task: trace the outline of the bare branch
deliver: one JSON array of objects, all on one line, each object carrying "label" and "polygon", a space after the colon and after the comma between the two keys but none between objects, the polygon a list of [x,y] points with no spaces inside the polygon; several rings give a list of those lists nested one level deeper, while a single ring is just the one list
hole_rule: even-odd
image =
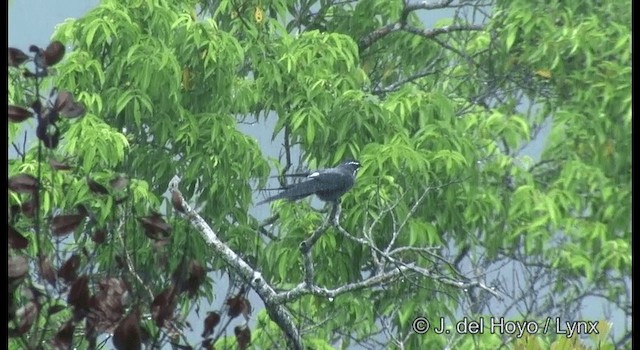
[{"label": "bare branch", "polygon": [[224,243],[220,240],[215,232],[204,220],[197,212],[192,209],[181,196],[182,204],[185,210],[187,219],[190,223],[203,237],[208,244],[216,251],[216,255],[218,256],[243,279],[252,287],[263,301],[270,317],[282,330],[285,334],[291,348],[296,350],[303,349],[302,341],[298,330],[293,321],[289,312],[281,305],[276,300],[277,293],[267,282],[259,271],[255,270],[244,260]]}]

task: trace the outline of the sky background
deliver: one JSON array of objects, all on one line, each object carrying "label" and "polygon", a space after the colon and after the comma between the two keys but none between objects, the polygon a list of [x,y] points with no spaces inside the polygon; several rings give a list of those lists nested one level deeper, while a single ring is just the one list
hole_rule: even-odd
[{"label": "sky background", "polygon": [[[14,0],[9,3],[8,41],[9,47],[15,47],[27,52],[29,45],[34,44],[41,47],[46,47],[57,25],[69,18],[78,18],[97,5],[100,1],[94,0],[67,0],[63,2],[64,6],[50,0]],[[225,277],[221,279],[219,275],[211,275],[216,284],[215,289],[218,294],[214,303],[209,307],[205,301],[198,316],[192,313],[188,319],[194,330],[185,332],[194,343],[201,340],[200,335],[203,317],[207,312],[219,308],[224,299],[225,294],[228,288],[228,281]],[[270,130],[274,129],[268,125],[248,124],[241,124],[239,129],[256,138],[262,147],[265,155],[277,158],[282,143],[281,136],[272,142]],[[604,317],[602,300],[591,297],[589,305],[583,309],[584,315],[589,320],[598,320]],[[528,155],[535,159],[539,159],[544,143],[544,139],[548,133],[549,124],[546,129],[540,133],[539,138],[530,143],[523,151],[522,155]],[[440,18],[451,15],[448,11],[420,11],[419,14],[425,23],[432,24]],[[263,308],[263,303],[252,291],[249,296],[254,311],[250,325],[254,324],[257,311]],[[259,219],[263,219],[270,215],[269,205],[252,208],[250,213]],[[612,318],[614,329],[621,330],[626,321],[623,313],[614,311]],[[234,326],[241,322],[239,317],[231,325],[228,329],[232,332]],[[16,152],[9,148],[9,155],[14,156]],[[256,201],[264,195],[256,193]],[[507,265],[501,268],[511,271]],[[297,154],[292,158],[297,160]],[[355,350],[359,347],[350,347]],[[272,122],[276,118],[270,118]],[[493,276],[487,276],[489,280]]]}]

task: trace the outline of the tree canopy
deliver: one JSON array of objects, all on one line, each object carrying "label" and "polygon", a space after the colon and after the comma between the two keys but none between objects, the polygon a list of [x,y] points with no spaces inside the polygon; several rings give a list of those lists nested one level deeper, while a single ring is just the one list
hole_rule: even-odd
[{"label": "tree canopy", "polygon": [[[59,24],[47,48],[9,48],[9,143],[19,155],[9,161],[9,344],[11,348],[161,348],[318,349],[544,348],[598,349],[631,348],[631,22],[629,2],[618,0],[587,1],[461,0],[419,1],[381,0],[105,0],[83,17]],[[334,166],[344,159],[358,159],[362,164],[355,184],[334,211],[314,201],[274,202],[266,219],[254,206],[266,186],[290,184],[289,172]],[[278,153],[269,154],[248,129],[271,136]],[[462,320],[484,320],[482,331],[459,333]],[[522,332],[490,328],[495,319],[530,328]],[[34,126],[37,138],[31,145],[23,143],[24,122]],[[561,333],[577,321],[584,321],[580,337]],[[230,282],[224,301],[216,299],[224,278]],[[435,333],[442,319],[447,333]],[[427,320],[432,324],[426,333],[420,330]],[[249,294],[264,305],[251,305]],[[201,324],[186,322],[195,314]],[[595,304],[612,311],[593,310]]]}]

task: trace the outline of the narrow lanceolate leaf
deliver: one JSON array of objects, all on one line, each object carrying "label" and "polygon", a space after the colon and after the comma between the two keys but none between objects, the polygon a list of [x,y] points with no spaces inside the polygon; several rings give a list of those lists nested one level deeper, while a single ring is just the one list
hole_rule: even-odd
[{"label": "narrow lanceolate leaf", "polygon": [[20,50],[15,48],[9,47],[8,50],[8,66],[17,67],[29,59],[29,56],[24,53],[24,52]]},{"label": "narrow lanceolate leaf", "polygon": [[17,123],[22,122],[32,117],[32,113],[28,110],[22,107],[13,105],[9,105],[8,108],[8,118],[10,122],[12,122]]},{"label": "narrow lanceolate leaf", "polygon": [[38,187],[38,180],[34,176],[27,174],[23,173],[10,177],[8,181],[8,188],[13,191],[17,193],[32,193],[36,191]]},{"label": "narrow lanceolate leaf", "polygon": [[63,57],[65,53],[65,47],[61,42],[57,41],[52,41],[47,47],[44,51],[44,60],[48,66],[52,66],[59,62]]},{"label": "narrow lanceolate leaf", "polygon": [[28,241],[25,237],[14,228],[10,225],[8,227],[8,244],[10,248],[17,249],[23,249],[27,247],[29,242]]},{"label": "narrow lanceolate leaf", "polygon": [[78,227],[85,217],[85,216],[78,214],[70,214],[68,215],[60,215],[53,218],[51,224],[51,229],[54,236],[60,236],[65,235],[74,231]]}]

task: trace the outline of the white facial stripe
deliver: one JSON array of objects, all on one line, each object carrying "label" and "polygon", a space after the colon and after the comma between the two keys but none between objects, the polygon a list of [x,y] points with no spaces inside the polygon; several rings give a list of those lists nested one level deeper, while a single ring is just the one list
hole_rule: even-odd
[{"label": "white facial stripe", "polygon": [[351,161],[344,164],[350,165],[353,165],[360,166],[360,163],[356,161]]},{"label": "white facial stripe", "polygon": [[316,177],[319,175],[319,172],[315,172],[311,174],[307,177],[309,178]]}]

